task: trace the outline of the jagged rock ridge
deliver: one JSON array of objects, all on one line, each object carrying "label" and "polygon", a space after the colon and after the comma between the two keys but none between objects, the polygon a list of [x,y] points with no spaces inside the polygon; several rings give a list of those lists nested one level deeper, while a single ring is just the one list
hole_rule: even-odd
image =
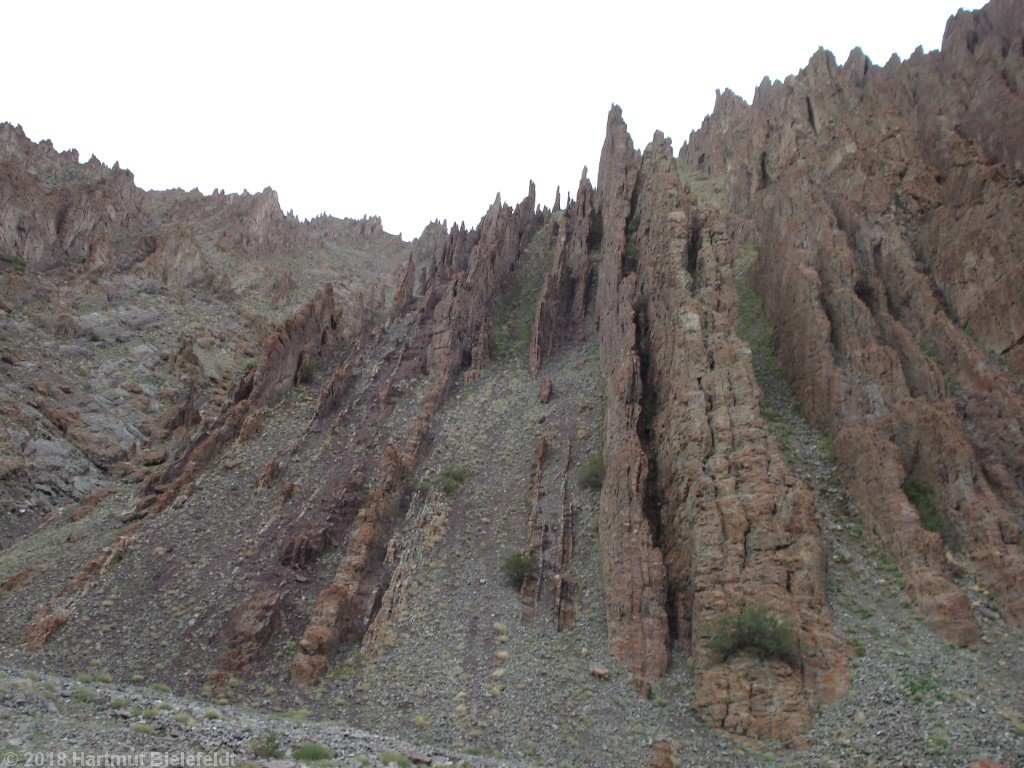
[{"label": "jagged rock ridge", "polygon": [[910,591],[934,628],[956,643],[978,642],[978,626],[956,576],[965,569],[979,571],[1012,621],[1022,620],[1024,561],[1019,528],[1024,508],[1024,404],[1018,379],[1024,269],[1019,246],[1024,194],[1015,157],[1021,143],[1003,134],[1005,116],[1024,109],[1019,87],[1021,3],[999,1],[974,14],[959,14],[948,23],[941,51],[875,67],[857,50],[841,68],[828,52],[819,51],[800,74],[781,83],[762,83],[749,107],[727,92],[681,153],[684,166],[723,179],[731,207],[750,219],[744,237],[761,248],[753,269],[755,285],[776,325],[776,346],[781,364],[809,417],[829,433],[857,514],[875,541],[901,565]]}]

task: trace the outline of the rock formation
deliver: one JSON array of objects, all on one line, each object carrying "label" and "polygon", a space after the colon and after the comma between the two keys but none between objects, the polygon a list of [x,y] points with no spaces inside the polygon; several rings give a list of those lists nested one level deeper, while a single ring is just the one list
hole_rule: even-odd
[{"label": "rock formation", "polygon": [[[131,236],[149,225],[149,218],[143,210],[143,193],[135,186],[131,173],[116,166],[110,170],[93,158],[87,164],[79,164],[77,152],[57,153],[49,142],[38,144],[31,142],[20,128],[5,123],[0,126],[0,160],[5,178],[0,195],[0,250],[20,257],[33,270],[43,271],[61,266],[86,264],[91,268],[124,267],[146,255],[148,247],[145,239]],[[125,251],[115,252],[114,240],[129,237],[133,243]]]},{"label": "rock formation", "polygon": [[994,1],[981,12],[952,18],[941,51],[875,67],[857,50],[841,68],[828,52],[819,51],[801,73],[783,83],[762,83],[750,107],[728,92],[680,154],[685,168],[722,179],[732,208],[751,220],[745,237],[761,248],[751,274],[774,322],[779,360],[808,415],[830,435],[857,513],[872,538],[900,564],[909,590],[934,629],[958,644],[973,644],[979,637],[976,621],[950,562],[969,561],[999,598],[1001,609],[1018,623],[1022,617],[1024,553],[1020,545],[1024,401],[1013,377],[1021,332],[1024,271],[1017,242],[1024,197],[1014,164],[1019,141],[1004,138],[1003,128],[1024,103],[1018,89],[1020,47],[1008,35],[1022,23],[1020,3]]},{"label": "rock formation", "polygon": [[591,279],[592,269],[591,234],[594,229],[594,191],[584,172],[575,200],[568,201],[563,217],[558,224],[554,266],[547,276],[540,301],[537,307],[530,349],[530,371],[535,377],[561,342],[568,339],[578,340],[583,338],[587,300],[592,292]]},{"label": "rock formation", "polygon": [[641,362],[637,346],[638,332],[634,302],[637,293],[635,266],[628,263],[626,233],[640,160],[617,107],[609,113],[607,134],[601,156],[596,202],[601,220],[601,259],[597,289],[601,366],[606,389],[604,479],[601,493],[600,534],[610,650],[635,673],[639,689],[646,693],[651,679],[665,673],[670,663],[670,639],[667,609],[667,581],[662,552],[657,546],[656,531],[645,510],[650,457],[640,438],[643,431]]},{"label": "rock formation", "polygon": [[[496,200],[475,230],[453,229],[443,248],[436,250],[430,264],[419,321],[426,327],[405,346],[414,350],[417,338],[428,337],[423,370],[431,384],[417,415],[410,423],[405,438],[385,446],[373,490],[351,524],[340,563],[330,584],[320,593],[291,665],[291,681],[298,686],[309,686],[320,677],[340,644],[360,640],[388,583],[380,568],[391,531],[407,509],[409,498],[408,481],[417,464],[420,449],[433,417],[446,399],[456,373],[463,366],[479,370],[485,362],[486,346],[480,347],[480,336],[486,337],[492,310],[527,244],[543,223],[543,216],[537,213],[533,183],[526,198],[513,209]],[[413,366],[411,372],[420,373],[420,366]]]},{"label": "rock formation", "polygon": [[[825,556],[809,490],[792,475],[760,416],[749,350],[736,336],[737,302],[732,277],[736,248],[722,224],[685,196],[667,140],[659,133],[640,160],[634,151],[617,107],[610,115],[597,192],[601,210],[602,255],[597,304],[608,405],[605,422],[606,472],[602,494],[602,537],[611,647],[635,673],[642,690],[668,667],[671,639],[677,636],[692,656],[698,678],[697,707],[708,720],[740,734],[786,739],[806,728],[818,703],[839,696],[847,689],[843,643],[834,628],[825,597]],[[715,658],[710,646],[718,624],[727,613],[754,605],[766,607],[793,627],[803,654],[796,668],[782,661],[752,663]]]},{"label": "rock formation", "polygon": [[177,462],[150,478],[143,490],[143,497],[137,505],[135,515],[157,514],[220,452],[240,435],[247,422],[258,417],[259,411],[275,404],[285,392],[300,383],[306,365],[313,366],[330,351],[335,342],[339,324],[332,287],[328,284],[265,339],[261,355],[253,370],[245,374],[236,387],[232,401],[207,430],[198,435]]},{"label": "rock formation", "polygon": [[[949,20],[941,51],[875,66],[857,49],[842,66],[821,50],[797,76],[760,85],[750,105],[727,91],[677,155],[661,131],[639,152],[617,106],[610,110],[595,184],[584,170],[574,195],[538,210],[534,184],[516,206],[496,199],[475,227],[434,221],[410,244],[384,232],[380,218],[300,220],[282,211],[275,192],[140,191],[129,172],[28,140],[20,129],[0,124],[0,653],[2,667],[97,672],[233,701],[293,705],[327,717],[554,764],[703,764],[719,759],[759,765],[761,748],[797,765],[870,761],[891,737],[900,764],[1018,762],[1024,747],[1018,701],[1024,678],[1012,664],[1024,615],[1024,261],[1021,254],[1024,202],[1024,4],[995,0]],[[162,737],[214,733],[156,716]],[[534,564],[523,580],[503,578],[516,553]],[[19,708],[24,687],[0,691]]]}]

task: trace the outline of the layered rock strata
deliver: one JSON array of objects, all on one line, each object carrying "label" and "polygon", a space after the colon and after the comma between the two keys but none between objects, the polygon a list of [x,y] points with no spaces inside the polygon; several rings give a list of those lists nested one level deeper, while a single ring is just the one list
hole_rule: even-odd
[{"label": "layered rock strata", "polygon": [[531,340],[529,366],[531,374],[536,377],[544,364],[555,352],[561,343],[571,340],[577,341],[583,339],[587,303],[593,292],[592,280],[593,262],[591,257],[592,235],[595,231],[594,222],[594,192],[585,171],[579,185],[576,200],[568,200],[562,219],[554,221],[557,228],[555,243],[554,265],[547,275],[536,311]]},{"label": "layered rock strata", "polygon": [[[602,372],[606,387],[604,479],[601,495],[600,529],[610,648],[633,673],[640,692],[668,669],[675,640],[691,655],[697,678],[696,708],[708,721],[748,736],[790,739],[808,726],[817,707],[848,689],[845,644],[836,632],[826,599],[825,552],[810,490],[790,471],[761,417],[750,352],[736,335],[737,303],[733,266],[737,249],[715,213],[700,209],[684,192],[668,141],[659,133],[642,157],[633,148],[619,109],[612,108],[597,187],[601,259],[597,295]],[[720,658],[712,648],[712,639],[725,616],[744,608],[767,609],[792,630],[800,651],[798,659]]]},{"label": "layered rock strata", "polygon": [[247,422],[257,418],[260,411],[273,405],[305,376],[305,366],[314,366],[331,351],[338,338],[340,317],[335,307],[332,287],[329,283],[265,339],[262,352],[254,368],[243,376],[236,388],[232,401],[209,427],[194,438],[180,459],[151,477],[143,488],[143,496],[136,506],[134,517],[158,514],[216,456],[238,438]]},{"label": "layered rock strata", "polygon": [[643,441],[643,391],[636,311],[637,274],[627,268],[626,234],[640,161],[617,106],[609,114],[605,143],[601,155],[596,201],[601,221],[601,257],[597,289],[601,372],[605,383],[604,456],[605,473],[600,500],[600,538],[610,650],[634,673],[640,690],[646,694],[651,680],[663,674],[669,667],[671,639],[667,609],[667,577],[662,553],[658,546],[656,526],[645,509],[651,458]]},{"label": "layered rock strata", "polygon": [[749,107],[729,92],[719,96],[715,111],[684,148],[680,163],[697,185],[706,175],[722,180],[732,209],[750,220],[747,236],[761,251],[752,268],[753,283],[774,323],[778,358],[808,416],[831,436],[853,509],[874,542],[899,563],[909,591],[934,630],[958,644],[977,643],[980,633],[959,577],[973,573],[994,593],[1005,616],[1018,624],[1024,617],[1024,560],[1020,527],[1024,505],[1024,398],[1012,372],[1020,373],[1019,351],[1024,325],[1024,264],[1019,247],[1024,194],[1017,165],[1020,139],[1003,130],[1022,109],[1019,2],[994,2],[976,14],[959,14],[948,23],[941,51],[875,67],[857,50],[841,68],[828,52],[820,51],[800,74],[781,83],[762,83]]},{"label": "layered rock strata", "polygon": [[545,215],[536,212],[535,189],[531,182],[529,195],[514,210],[497,199],[476,229],[468,231],[458,226],[446,236],[434,238],[437,246],[425,277],[422,306],[417,309],[421,329],[416,338],[426,336],[422,373],[428,377],[429,389],[404,438],[387,446],[371,494],[355,518],[345,541],[342,558],[331,582],[319,595],[291,665],[291,680],[296,686],[310,686],[325,670],[338,645],[360,641],[387,589],[391,574],[382,565],[391,531],[408,509],[409,483],[432,418],[445,401],[459,369],[480,369],[486,362],[486,345],[480,341],[487,336],[491,313],[508,283],[526,246],[544,223]]},{"label": "layered rock strata", "polygon": [[[834,626],[826,595],[826,553],[810,490],[792,473],[762,418],[749,348],[736,336],[737,310],[734,264],[742,252],[715,213],[699,211],[685,196],[668,141],[658,133],[645,151],[639,172],[630,240],[636,251],[638,282],[636,300],[649,446],[657,473],[650,489],[668,576],[670,607],[676,633],[690,651],[697,678],[696,706],[706,719],[735,733],[786,740],[807,728],[818,705],[847,692],[846,647]],[[800,653],[798,661],[716,657],[711,641],[726,614],[749,607],[766,608],[792,630]]]}]

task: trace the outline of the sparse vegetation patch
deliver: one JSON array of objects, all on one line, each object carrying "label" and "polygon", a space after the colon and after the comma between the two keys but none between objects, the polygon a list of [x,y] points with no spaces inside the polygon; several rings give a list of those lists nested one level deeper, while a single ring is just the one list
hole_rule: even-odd
[{"label": "sparse vegetation patch", "polygon": [[0,262],[10,265],[17,269],[24,269],[26,265],[25,260],[13,254],[4,252],[0,252]]},{"label": "sparse vegetation patch", "polygon": [[412,761],[404,754],[391,750],[385,750],[378,754],[378,759],[385,765],[396,765],[400,768],[412,768]]},{"label": "sparse vegetation patch", "polygon": [[312,382],[315,376],[317,366],[314,360],[306,359],[301,365],[298,372],[298,384],[308,384]]},{"label": "sparse vegetation patch", "polygon": [[254,741],[249,744],[248,750],[253,757],[265,759],[275,759],[283,757],[284,754],[280,744],[280,740],[278,734],[273,732],[269,732],[261,739]]},{"label": "sparse vegetation patch", "polygon": [[944,543],[949,544],[952,538],[952,530],[946,517],[939,511],[926,487],[913,476],[907,478],[903,485],[903,490],[909,501],[913,504],[917,511],[923,527],[930,531],[940,535]]},{"label": "sparse vegetation patch", "polygon": [[603,484],[605,473],[605,464],[603,455],[599,454],[592,454],[584,463],[579,472],[579,482],[582,487],[593,490],[599,490]]},{"label": "sparse vegetation patch", "polygon": [[492,359],[505,360],[525,357],[529,351],[536,307],[553,254],[547,247],[543,232],[539,231],[526,249],[507,290],[503,295],[504,300],[496,310],[493,319],[493,331],[490,354]]},{"label": "sparse vegetation patch", "polygon": [[530,555],[522,551],[517,551],[506,557],[502,564],[501,569],[502,573],[515,588],[519,589],[527,577],[536,570],[536,565]]},{"label": "sparse vegetation patch", "polygon": [[315,762],[333,759],[334,755],[330,749],[320,744],[309,742],[301,745],[295,748],[292,753],[292,757],[297,760],[303,762]]},{"label": "sparse vegetation patch", "polygon": [[438,482],[440,489],[448,496],[454,496],[458,494],[470,474],[464,466],[448,466],[441,470]]},{"label": "sparse vegetation patch", "polygon": [[721,618],[712,641],[712,651],[719,660],[723,661],[740,652],[752,653],[766,659],[777,659],[794,666],[798,660],[798,651],[790,629],[776,616],[763,607],[757,606],[746,606],[738,611],[729,613]]}]

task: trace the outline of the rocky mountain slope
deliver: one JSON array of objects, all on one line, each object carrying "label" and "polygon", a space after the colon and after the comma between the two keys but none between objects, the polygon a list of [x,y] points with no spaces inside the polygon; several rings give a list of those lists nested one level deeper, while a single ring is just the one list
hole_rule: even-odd
[{"label": "rocky mountain slope", "polygon": [[[1024,224],[1024,3],[996,0],[949,20],[942,50],[877,67],[856,50],[842,67],[824,50],[785,83],[762,83],[751,105],[727,92],[677,154],[661,132],[639,152],[617,106],[610,113],[595,186],[586,171],[565,206],[538,207],[534,188],[514,207],[497,199],[476,227],[433,223],[411,244],[381,232],[379,219],[299,221],[282,213],[274,196],[139,191],[127,172],[31,142],[9,125],[0,132],[0,403],[0,521],[0,656],[7,667],[60,674],[42,691],[29,673],[2,680],[20,750],[106,717],[67,701],[82,675],[138,697],[165,690],[233,712],[221,746],[239,752],[268,732],[332,741],[339,765],[386,763],[366,733],[352,747],[331,725],[285,726],[266,711],[288,711],[398,738],[405,760],[553,765],[1012,765],[1024,763],[1021,524],[1024,513],[1024,268],[1019,245]],[[125,718],[161,745],[214,743],[195,722],[130,714]],[[502,571],[518,562],[527,564],[513,585]],[[264,710],[249,721],[237,705]]]}]

